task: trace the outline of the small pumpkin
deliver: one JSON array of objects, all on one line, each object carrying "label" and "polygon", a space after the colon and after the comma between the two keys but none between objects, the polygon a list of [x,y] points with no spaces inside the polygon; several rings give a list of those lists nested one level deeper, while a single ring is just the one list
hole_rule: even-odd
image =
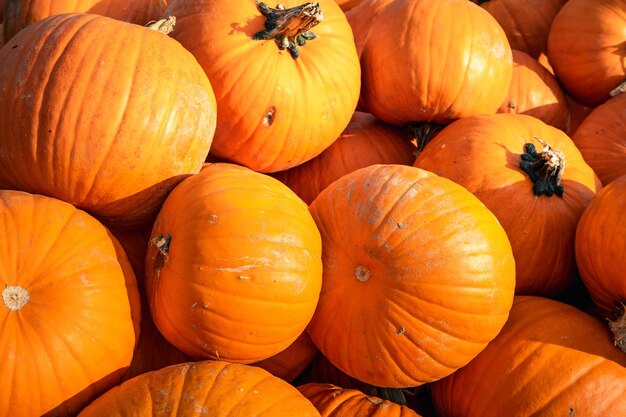
[{"label": "small pumpkin", "polygon": [[0,50],[0,108],[12,110],[0,112],[0,187],[48,195],[70,203],[117,227],[138,227],[152,221],[168,192],[186,176],[198,172],[209,151],[216,123],[215,100],[211,85],[195,58],[177,42],[156,30],[92,14],[61,14],[34,23],[23,30]]},{"label": "small pumpkin", "polygon": [[284,350],[269,358],[252,364],[266,370],[275,376],[291,383],[307,368],[313,359],[320,353],[305,330],[298,337],[295,341]]},{"label": "small pumpkin", "polygon": [[604,185],[608,184],[626,173],[626,93],[608,100],[591,111],[586,118],[582,121],[573,135],[572,139],[581,152],[585,160],[594,170]]},{"label": "small pumpkin", "polygon": [[515,267],[510,244],[504,231],[491,212],[472,194],[452,181],[415,167],[400,165],[371,165],[343,176],[320,193],[309,207],[322,236],[323,281],[319,302],[308,329],[314,343],[331,362],[345,373],[371,385],[383,387],[411,387],[433,381],[454,372],[475,357],[499,331],[506,320],[512,301],[515,282]]},{"label": "small pumpkin", "polygon": [[516,294],[558,296],[577,279],[574,251],[574,239],[576,226],[584,208],[589,204],[602,185],[570,138],[563,132],[531,116],[518,114],[496,114],[469,117],[457,121],[444,128],[424,149],[416,159],[415,166],[434,172],[460,184],[479,198],[495,215],[506,232],[511,243],[516,263]]},{"label": "small pumpkin", "polygon": [[131,267],[121,246],[102,224],[86,213],[56,199],[15,191],[0,191],[0,372],[4,376],[0,385],[0,409],[4,415],[35,416],[57,416],[74,415],[95,398],[120,382],[131,362],[139,330],[140,306],[136,281]]},{"label": "small pumpkin", "polygon": [[336,141],[319,155],[308,162],[288,170],[276,173],[272,175],[287,185],[309,205],[317,195],[332,182],[342,176],[359,168],[375,164],[397,164],[412,165],[415,159],[416,146],[411,143],[411,135],[406,131],[380,121],[370,114],[356,111],[349,124]]},{"label": "small pumpkin", "polygon": [[321,237],[306,204],[289,188],[270,176],[230,163],[206,164],[200,173],[186,179],[173,190],[162,207],[153,229],[146,260],[146,289],[152,315],[157,327],[170,343],[192,357],[217,359],[246,363],[258,362],[284,350],[302,333],[313,315],[319,296],[322,276]]},{"label": "small pumpkin", "polygon": [[84,409],[77,417],[106,417],[156,416],[175,415],[189,417],[219,417],[228,415],[242,417],[254,417],[264,414],[276,417],[320,417],[319,413],[311,403],[294,387],[260,368],[241,364],[232,364],[222,361],[202,361],[174,365],[138,376],[112,389]]},{"label": "small pumpkin", "polygon": [[532,296],[517,296],[508,321],[498,336],[470,363],[450,376],[432,384],[432,394],[438,417],[462,416],[473,417],[579,416],[594,417],[626,415],[626,404],[622,394],[626,391],[626,355],[613,346],[609,333],[604,324],[597,319],[567,304],[544,298]]}]

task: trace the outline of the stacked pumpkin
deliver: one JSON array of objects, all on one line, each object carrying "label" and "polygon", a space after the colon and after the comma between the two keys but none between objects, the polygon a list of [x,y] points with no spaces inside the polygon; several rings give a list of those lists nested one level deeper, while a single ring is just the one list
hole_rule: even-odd
[{"label": "stacked pumpkin", "polygon": [[626,5],[622,0],[519,1],[515,0],[470,1],[384,0],[267,4],[253,0],[9,1],[1,4],[5,45],[0,50],[0,207],[2,302],[0,306],[0,372],[13,378],[0,383],[0,414],[38,415],[310,415],[497,416],[626,414],[620,395],[626,390],[626,342],[624,269],[626,192],[623,66]]}]

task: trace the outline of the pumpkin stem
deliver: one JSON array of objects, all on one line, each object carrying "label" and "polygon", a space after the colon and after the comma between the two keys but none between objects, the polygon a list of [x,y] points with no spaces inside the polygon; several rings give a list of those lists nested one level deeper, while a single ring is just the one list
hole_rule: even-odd
[{"label": "pumpkin stem", "polygon": [[553,148],[544,141],[538,138],[534,138],[543,145],[543,150],[538,153],[533,143],[526,143],[524,147],[524,152],[521,156],[520,168],[528,175],[534,184],[533,191],[536,196],[544,195],[549,196],[555,194],[562,198],[564,189],[561,183],[562,175],[566,164],[564,154],[560,151]]},{"label": "pumpkin stem", "polygon": [[2,293],[2,298],[5,305],[10,311],[18,311],[30,300],[30,296],[27,290],[20,286],[6,286]]},{"label": "pumpkin stem", "polygon": [[618,86],[615,89],[611,90],[610,95],[611,97],[615,97],[626,92],[626,80],[625,80]]},{"label": "pumpkin stem", "polygon": [[417,147],[416,154],[419,154],[425,147],[435,136],[440,131],[445,127],[445,125],[432,123],[426,123],[408,122],[403,126],[415,140]]},{"label": "pumpkin stem", "polygon": [[157,247],[158,251],[155,258],[154,267],[154,271],[160,271],[163,267],[167,261],[169,257],[170,244],[171,240],[171,235],[164,236],[160,235],[152,239],[151,243]]},{"label": "pumpkin stem", "polygon": [[275,40],[280,50],[287,49],[295,60],[299,55],[298,46],[304,46],[307,40],[313,40],[316,36],[309,30],[323,20],[323,14],[318,3],[307,3],[291,8],[285,8],[282,4],[278,4],[275,9],[268,6],[262,2],[257,2],[257,5],[262,14],[266,17],[265,25],[265,29],[255,34],[251,39],[258,40]]},{"label": "pumpkin stem", "polygon": [[615,315],[616,319],[614,321],[609,319],[609,326],[614,335],[615,346],[619,347],[622,351],[626,353],[626,305],[623,300],[616,305]]},{"label": "pumpkin stem", "polygon": [[388,388],[376,387],[376,394],[379,398],[390,401],[403,406],[407,406],[406,398],[403,389],[393,388]]},{"label": "pumpkin stem", "polygon": [[164,34],[169,35],[174,29],[176,22],[175,16],[170,16],[166,19],[162,19],[157,21],[152,21],[148,22],[145,26],[150,29],[155,30]]}]

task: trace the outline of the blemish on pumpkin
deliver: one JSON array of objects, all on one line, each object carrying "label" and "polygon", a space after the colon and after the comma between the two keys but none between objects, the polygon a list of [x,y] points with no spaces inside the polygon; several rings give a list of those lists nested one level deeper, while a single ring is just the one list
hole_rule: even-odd
[{"label": "blemish on pumpkin", "polygon": [[239,275],[236,277],[240,280],[251,280],[252,278],[250,276],[244,275]]},{"label": "blemish on pumpkin", "polygon": [[10,311],[17,311],[21,309],[25,304],[29,302],[30,296],[27,290],[20,286],[6,286],[2,293],[2,298],[5,305]]},{"label": "blemish on pumpkin", "polygon": [[154,266],[154,271],[160,271],[168,260],[170,247],[171,237],[170,235],[164,236],[160,235],[152,239],[151,243],[157,247],[158,251],[155,257]]},{"label": "blemish on pumpkin", "polygon": [[270,106],[267,111],[265,116],[263,120],[263,125],[268,127],[271,126],[275,118],[276,111],[276,107],[274,106]]},{"label": "blemish on pumpkin", "polygon": [[371,273],[369,269],[365,266],[361,265],[357,265],[355,268],[355,276],[357,280],[361,282],[365,282],[369,280]]},{"label": "blemish on pumpkin", "polygon": [[405,226],[403,223],[399,222],[398,221],[397,226],[399,229],[403,229]]},{"label": "blemish on pumpkin", "polygon": [[367,396],[367,400],[371,402],[373,404],[380,407],[381,408],[387,408],[387,404],[384,404],[384,400],[379,398]]},{"label": "blemish on pumpkin", "polygon": [[213,213],[209,215],[209,219],[208,221],[210,225],[215,224],[216,220],[218,219],[218,215],[214,213]]},{"label": "blemish on pumpkin", "polygon": [[400,327],[396,329],[395,333],[398,335],[404,334],[405,333],[405,329],[404,327]]},{"label": "blemish on pumpkin", "polygon": [[510,100],[508,102],[508,108],[513,110],[514,108],[515,110],[516,106],[514,102]]},{"label": "blemish on pumpkin", "polygon": [[575,415],[575,411],[574,406],[571,406],[569,410],[568,417],[574,417]]}]

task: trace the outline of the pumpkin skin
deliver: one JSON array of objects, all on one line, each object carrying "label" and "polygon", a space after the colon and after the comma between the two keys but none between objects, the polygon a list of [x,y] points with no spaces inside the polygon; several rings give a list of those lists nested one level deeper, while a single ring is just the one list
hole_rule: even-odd
[{"label": "pumpkin skin", "polygon": [[515,300],[509,319],[499,335],[472,362],[449,377],[432,384],[432,395],[439,417],[552,416],[581,416],[592,417],[626,415],[626,404],[623,400],[623,394],[626,390],[626,356],[612,345],[609,333],[604,324],[597,319],[567,304],[539,297],[519,296]]},{"label": "pumpkin skin", "polygon": [[362,0],[337,0],[336,2],[344,12],[346,12],[362,3],[364,1]]},{"label": "pumpkin skin", "polygon": [[[343,12],[333,0],[322,0],[318,2],[325,18],[311,30],[318,36],[299,48],[300,54],[296,60],[285,50],[280,50],[273,40],[253,40],[253,36],[264,29],[265,20],[254,0],[179,0],[170,4],[166,13],[177,17],[177,26],[172,36],[193,53],[206,72],[214,87],[218,105],[218,124],[211,152],[214,156],[246,166],[256,171],[269,173],[287,169],[300,164],[319,154],[335,140],[347,125],[358,101],[360,85],[360,68],[351,30]],[[303,4],[294,0],[281,1],[287,9]]]},{"label": "pumpkin skin", "polygon": [[[361,98],[364,108],[380,119],[391,124],[400,125],[410,122],[432,122],[444,125],[455,119],[475,114],[494,113],[506,97],[512,76],[512,58],[510,46],[502,29],[491,15],[477,5],[466,0],[451,0],[443,2],[433,2],[429,0],[396,0],[381,11],[373,22],[361,55],[361,62],[363,74]],[[393,66],[392,71],[381,63]]]},{"label": "pumpkin skin", "polygon": [[[527,115],[497,114],[471,117],[459,120],[443,129],[426,147],[416,159],[415,166],[434,172],[460,184],[479,198],[495,215],[506,231],[511,243],[516,262],[516,294],[555,296],[559,294],[577,278],[574,251],[574,241],[576,226],[582,212],[601,187],[599,180],[568,136],[559,130]],[[519,166],[526,142],[541,145],[532,138],[539,138],[564,154],[566,166],[562,174],[561,183],[564,189],[563,196],[535,195],[533,183],[527,174]]]},{"label": "pumpkin skin", "polygon": [[572,139],[581,152],[585,160],[594,170],[604,185],[608,184],[626,173],[626,95],[622,94],[609,100],[592,110],[589,114],[581,123],[576,131],[572,136]]},{"label": "pumpkin skin", "polygon": [[415,167],[399,165],[372,165],[343,176],[323,191],[311,204],[310,209],[322,236],[324,273],[319,304],[308,329],[314,343],[333,364],[349,375],[369,384],[381,387],[413,387],[448,375],[475,357],[498,332],[506,320],[512,301],[515,282],[515,267],[510,245],[504,231],[495,218],[475,196],[451,181]]},{"label": "pumpkin skin", "polygon": [[[146,260],[146,289],[153,318],[158,329],[176,347],[190,356],[248,363],[260,361],[276,354],[288,347],[304,330],[313,315],[319,296],[322,276],[321,238],[306,204],[287,187],[274,178],[234,164],[216,163],[205,166],[200,173],[185,180],[169,195],[158,216],[153,230]],[[158,246],[160,241],[167,241],[166,246]]]},{"label": "pumpkin skin", "polygon": [[366,0],[361,2],[355,7],[346,12],[346,17],[352,29],[358,56],[361,57],[362,51],[367,39],[373,21],[381,11],[396,0]]},{"label": "pumpkin skin", "polygon": [[[27,416],[57,416],[74,415],[96,397],[120,382],[131,361],[139,330],[140,308],[136,282],[132,269],[119,243],[103,226],[92,217],[66,203],[47,197],[14,191],[0,191],[0,233],[3,237],[0,243],[0,286],[2,293],[0,304],[0,372],[6,376],[0,383],[0,410],[12,415]],[[29,296],[25,305],[10,305],[17,298],[16,287],[21,287]]]},{"label": "pumpkin skin", "polygon": [[626,54],[626,43],[624,43],[624,32],[626,28],[626,3],[622,0],[569,0],[562,8],[553,21],[548,38],[548,56],[558,78],[568,93],[578,102],[589,107],[594,107],[608,100],[610,92],[626,80],[626,68],[623,64],[623,58]]},{"label": "pumpkin skin", "polygon": [[174,365],[136,377],[109,391],[84,409],[78,417],[119,417],[152,416],[218,417],[229,415],[241,417],[254,417],[264,415],[279,417],[319,417],[317,410],[295,387],[257,367],[220,361],[203,361],[199,362]]},{"label": "pumpkin skin", "polygon": [[294,342],[281,352],[269,358],[258,362],[252,364],[266,370],[275,376],[291,383],[303,372],[319,352],[306,331],[303,331]]},{"label": "pumpkin skin", "polygon": [[56,14],[71,13],[87,13],[100,15],[135,24],[144,25],[150,21],[160,19],[167,5],[165,0],[32,0],[9,0],[6,6],[3,25],[5,40],[9,40],[18,32],[31,24]]},{"label": "pumpkin skin", "polygon": [[414,153],[416,149],[415,145],[411,143],[411,138],[409,133],[398,128],[384,123],[378,120],[370,114],[361,112],[355,112],[350,123],[335,142],[315,158],[303,164],[285,171],[272,175],[288,186],[309,205],[319,193],[335,180],[342,176],[359,168],[375,164],[397,164],[412,165],[415,159]]},{"label": "pumpkin skin", "polygon": [[525,114],[535,117],[550,125],[567,132],[569,128],[570,118],[567,98],[555,77],[543,66],[537,60],[525,53],[517,50],[513,50],[513,75],[508,95],[500,107],[497,113]]},{"label": "pumpkin skin", "polygon": [[547,52],[547,41],[551,25],[555,17],[567,0],[546,0],[542,1],[528,0],[492,0],[477,2],[493,16],[503,28],[512,49],[523,51],[536,59],[542,54]]},{"label": "pumpkin skin", "polygon": [[215,100],[210,83],[192,55],[173,39],[154,30],[101,16],[82,14],[63,14],[40,21],[23,30],[0,50],[0,108],[11,108],[13,112],[1,112],[0,120],[0,187],[48,195],[68,202],[119,228],[141,225],[153,220],[168,192],[186,176],[198,172],[208,153],[216,123]]},{"label": "pumpkin skin", "polygon": [[400,405],[390,401],[367,395],[355,389],[344,389],[331,384],[313,383],[308,383],[298,387],[298,389],[317,409],[322,417],[343,416],[376,417],[421,417],[416,412],[405,406]]}]

